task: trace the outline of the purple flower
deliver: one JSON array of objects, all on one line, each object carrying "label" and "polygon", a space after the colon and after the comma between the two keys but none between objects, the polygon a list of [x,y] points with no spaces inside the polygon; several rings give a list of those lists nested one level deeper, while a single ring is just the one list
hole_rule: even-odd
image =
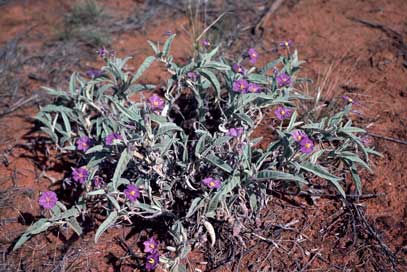
[{"label": "purple flower", "polygon": [[357,101],[356,101],[350,97],[348,96],[342,96],[343,99],[347,102],[351,104],[355,104],[358,105],[361,104]]},{"label": "purple flower", "polygon": [[102,48],[101,48],[97,50],[97,55],[98,53],[99,57],[105,58],[107,56],[108,52],[103,46]]},{"label": "purple flower", "polygon": [[153,253],[157,252],[158,245],[158,241],[153,237],[151,237],[151,238],[143,243],[144,247],[145,247],[144,250],[145,253]]},{"label": "purple flower", "polygon": [[211,43],[206,39],[205,38],[202,42],[202,45],[207,48],[211,46]]},{"label": "purple flower", "polygon": [[235,73],[237,73],[244,74],[245,70],[240,64],[234,63],[236,64],[233,64],[232,68]]},{"label": "purple flower", "polygon": [[293,43],[293,41],[291,40],[285,40],[287,41],[283,41],[279,43],[280,47],[284,49],[288,49],[292,47]]},{"label": "purple flower", "polygon": [[288,75],[284,72],[282,73],[276,77],[277,83],[280,88],[285,86],[289,86],[291,83],[291,79],[289,75]]},{"label": "purple flower", "polygon": [[293,112],[293,110],[289,108],[283,106],[279,106],[274,112],[276,116],[279,120],[284,120],[290,118]]},{"label": "purple flower", "polygon": [[237,127],[235,128],[230,128],[226,134],[227,135],[233,137],[239,137],[243,134],[244,130],[242,127]]},{"label": "purple flower", "polygon": [[159,97],[159,96],[155,94],[148,99],[152,109],[155,110],[162,110],[164,108],[164,104],[165,104],[164,100]]},{"label": "purple flower", "polygon": [[81,168],[72,168],[72,176],[74,180],[75,181],[81,183],[79,184],[84,184],[88,178],[89,174],[88,170],[84,167],[79,167]]},{"label": "purple flower", "polygon": [[199,79],[200,75],[196,72],[190,71],[192,72],[188,72],[187,75],[187,77],[193,81],[197,81]]},{"label": "purple flower", "polygon": [[294,139],[295,141],[299,143],[304,139],[308,139],[308,137],[306,133],[301,130],[296,130],[292,132],[291,135]]},{"label": "purple flower", "polygon": [[202,180],[203,185],[204,183],[208,188],[212,189],[215,188],[217,189],[221,187],[221,181],[213,178],[212,177],[208,177]]},{"label": "purple flower", "polygon": [[158,252],[157,252],[147,255],[146,260],[146,268],[148,271],[153,270],[155,269],[159,262],[159,256]]},{"label": "purple flower", "polygon": [[249,85],[247,81],[243,79],[240,79],[233,82],[233,91],[240,93],[246,93],[248,86]]},{"label": "purple flower", "polygon": [[140,191],[138,187],[139,186],[137,186],[133,184],[129,184],[125,190],[124,189],[124,193],[131,203],[132,202],[133,202],[137,200],[137,199],[140,195]]},{"label": "purple flower", "polygon": [[256,93],[260,92],[260,86],[255,83],[250,83],[247,88],[247,92],[250,93]]},{"label": "purple flower", "polygon": [[87,76],[93,79],[96,78],[97,78],[103,75],[103,71],[96,69],[89,69],[86,73]]},{"label": "purple flower", "polygon": [[301,146],[300,151],[306,154],[308,154],[312,152],[313,150],[314,144],[312,140],[311,141],[308,137],[301,140],[300,145]]},{"label": "purple flower", "polygon": [[93,185],[96,187],[100,187],[104,185],[104,181],[102,177],[98,176],[95,176],[93,180]]},{"label": "purple flower", "polygon": [[121,141],[123,139],[121,135],[118,133],[112,133],[108,135],[107,135],[105,139],[105,141],[106,145],[110,146],[116,143]]},{"label": "purple flower", "polygon": [[52,191],[48,191],[42,193],[39,199],[39,205],[46,209],[52,209],[56,204],[58,200],[56,193]]},{"label": "purple flower", "polygon": [[81,136],[76,142],[77,150],[83,151],[86,152],[89,148],[91,144],[91,142],[90,138],[86,136]]},{"label": "purple flower", "polygon": [[253,48],[250,48],[248,51],[248,53],[249,59],[252,64],[255,64],[257,60],[258,56],[258,55],[257,51]]},{"label": "purple flower", "polygon": [[166,33],[165,31],[163,35],[166,36],[170,36],[174,33],[171,31],[166,31]]}]

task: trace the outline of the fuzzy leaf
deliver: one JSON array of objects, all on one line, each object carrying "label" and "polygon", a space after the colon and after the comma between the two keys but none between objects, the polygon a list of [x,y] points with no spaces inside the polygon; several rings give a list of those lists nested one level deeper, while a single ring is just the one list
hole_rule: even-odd
[{"label": "fuzzy leaf", "polygon": [[118,217],[118,215],[117,211],[114,211],[109,214],[109,215],[102,223],[99,227],[96,232],[95,238],[95,242],[96,244],[102,234],[110,227],[115,223]]}]

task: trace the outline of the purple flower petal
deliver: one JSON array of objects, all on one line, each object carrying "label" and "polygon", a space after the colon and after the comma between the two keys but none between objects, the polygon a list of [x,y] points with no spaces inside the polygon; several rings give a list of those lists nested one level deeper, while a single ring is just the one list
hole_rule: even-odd
[{"label": "purple flower petal", "polygon": [[143,243],[144,247],[144,252],[147,253],[153,253],[157,252],[158,248],[158,241],[153,237],[151,237],[151,238]]},{"label": "purple flower petal", "polygon": [[277,108],[274,113],[275,113],[276,117],[280,120],[284,120],[290,118],[293,112],[293,110],[289,108],[282,106],[281,106]]},{"label": "purple flower petal", "polygon": [[226,134],[227,135],[233,137],[239,137],[243,134],[244,130],[244,128],[242,127],[238,127],[234,128],[230,128]]},{"label": "purple flower petal", "polygon": [[296,130],[292,132],[291,135],[294,139],[295,141],[299,143],[304,139],[308,139],[308,137],[306,133],[301,130]]},{"label": "purple flower petal", "polygon": [[98,53],[99,57],[105,58],[108,54],[109,52],[103,47],[97,50],[97,55]]},{"label": "purple flower petal", "polygon": [[213,189],[217,189],[221,187],[221,181],[213,178],[212,177],[208,177],[204,179],[203,178],[202,183],[205,184],[208,188]]},{"label": "purple flower petal", "polygon": [[308,138],[304,138],[300,143],[300,147],[301,145],[300,151],[306,154],[309,154],[313,152],[314,144],[312,140],[311,140],[307,137]]},{"label": "purple flower petal", "polygon": [[235,73],[237,73],[244,74],[245,72],[244,68],[239,64],[235,63],[236,64],[233,64],[232,68]]},{"label": "purple flower petal", "polygon": [[72,174],[73,180],[81,184],[83,184],[87,181],[89,174],[88,170],[84,167],[79,167],[81,168],[73,168]]},{"label": "purple flower petal", "polygon": [[276,77],[276,80],[279,88],[284,87],[290,86],[291,84],[291,77],[287,74],[284,72],[282,73]]},{"label": "purple flower petal", "polygon": [[131,203],[132,202],[136,201],[137,199],[140,195],[140,191],[138,187],[139,186],[137,186],[133,184],[129,184],[125,190],[124,189],[124,193]]},{"label": "purple flower petal", "polygon": [[153,270],[156,268],[159,262],[159,256],[158,252],[155,252],[155,253],[147,255],[146,260],[146,268],[148,271]]},{"label": "purple flower petal", "polygon": [[165,104],[164,100],[159,97],[159,96],[155,94],[148,99],[151,107],[154,110],[161,110],[163,109]]},{"label": "purple flower petal", "polygon": [[96,187],[102,187],[104,184],[105,183],[102,177],[98,176],[95,176],[93,180],[93,185]]},{"label": "purple flower petal", "polygon": [[246,93],[249,85],[247,81],[243,79],[241,79],[233,82],[233,91],[235,92],[242,93]]},{"label": "purple flower petal", "polygon": [[257,51],[253,48],[250,48],[248,51],[248,53],[249,59],[252,64],[255,64],[257,60],[258,56],[258,55]]},{"label": "purple flower petal", "polygon": [[39,205],[46,209],[52,209],[56,204],[58,200],[57,195],[52,191],[48,191],[42,193],[39,199]]},{"label": "purple flower petal", "polygon": [[193,81],[197,81],[198,80],[200,76],[199,73],[192,71],[187,73],[187,77]]},{"label": "purple flower petal", "polygon": [[202,41],[202,45],[207,48],[211,46],[211,42],[210,44],[209,40],[205,39]]},{"label": "purple flower petal", "polygon": [[290,49],[293,45],[293,41],[291,40],[288,40],[280,42],[280,44],[279,44],[281,48],[288,49]]},{"label": "purple flower petal", "polygon": [[123,139],[121,135],[117,133],[112,133],[108,135],[107,135],[105,139],[105,144],[109,146],[110,146],[119,142]]},{"label": "purple flower petal", "polygon": [[85,152],[89,149],[91,145],[91,141],[89,137],[85,136],[81,136],[76,142],[77,150],[79,150]]},{"label": "purple flower petal", "polygon": [[256,93],[260,92],[260,86],[254,83],[249,83],[248,87],[247,88],[247,92],[250,93]]}]

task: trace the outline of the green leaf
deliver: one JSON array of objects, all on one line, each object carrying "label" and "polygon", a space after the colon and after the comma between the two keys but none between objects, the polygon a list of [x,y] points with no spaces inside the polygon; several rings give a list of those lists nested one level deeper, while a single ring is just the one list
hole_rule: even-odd
[{"label": "green leaf", "polygon": [[199,71],[202,76],[209,80],[210,84],[211,83],[215,90],[217,98],[220,99],[221,86],[217,78],[214,73],[206,69],[200,69]]},{"label": "green leaf", "polygon": [[186,218],[191,217],[198,209],[201,205],[202,201],[202,198],[200,197],[198,197],[193,200],[186,216]]},{"label": "green leaf", "polygon": [[217,46],[217,47],[213,49],[213,50],[208,53],[203,55],[202,62],[202,63],[206,64],[206,63],[210,62],[211,58],[216,54],[220,47],[221,46]]},{"label": "green leaf", "polygon": [[251,74],[248,76],[248,80],[251,82],[260,84],[264,85],[268,85],[271,84],[271,80],[267,76],[259,74]]},{"label": "green leaf", "polygon": [[304,170],[312,173],[318,176],[331,182],[336,188],[343,197],[346,198],[346,196],[345,192],[339,182],[342,179],[338,177],[329,173],[326,169],[321,166],[316,164],[312,164],[308,162],[304,162],[304,163],[298,165],[300,168]]},{"label": "green leaf", "polygon": [[267,73],[270,69],[274,68],[277,64],[281,62],[281,59],[276,59],[278,60],[275,60],[271,62],[270,62],[265,66],[261,69],[261,74],[263,74]]},{"label": "green leaf", "polygon": [[116,211],[112,211],[102,224],[99,227],[96,232],[95,238],[95,242],[96,244],[102,234],[110,227],[115,223],[118,217],[118,212]]},{"label": "green leaf", "polygon": [[87,196],[89,196],[102,195],[106,193],[107,192],[103,189],[99,189],[99,190],[92,191],[88,193],[87,192]]},{"label": "green leaf", "polygon": [[79,224],[76,218],[72,217],[67,220],[67,224],[76,232],[78,236],[82,235],[82,229]]},{"label": "green leaf", "polygon": [[152,41],[148,40],[147,41],[153,50],[156,55],[157,55],[159,54],[159,50],[156,44],[155,45]]},{"label": "green leaf", "polygon": [[120,211],[120,209],[121,209],[119,204],[115,198],[107,194],[106,196],[110,201],[115,209],[118,211]]},{"label": "green leaf", "polygon": [[112,180],[113,180],[113,186],[114,190],[117,190],[119,180],[126,169],[128,164],[132,158],[127,149],[124,149],[124,150],[121,155],[116,167]]},{"label": "green leaf", "polygon": [[201,67],[206,68],[215,69],[221,71],[227,71],[231,69],[230,66],[220,62],[214,61],[210,61],[203,66]]},{"label": "green leaf", "polygon": [[232,173],[233,169],[232,170],[231,166],[226,163],[220,158],[217,156],[213,154],[209,154],[205,157],[204,158],[215,166],[216,166],[225,171],[228,173]]},{"label": "green leaf", "polygon": [[63,120],[67,134],[69,137],[73,134],[72,133],[70,122],[65,112],[61,112],[61,116]]},{"label": "green leaf", "polygon": [[102,145],[98,145],[94,146],[90,148],[86,151],[86,154],[89,154],[102,151],[104,148],[104,146]]},{"label": "green leaf", "polygon": [[68,210],[52,217],[48,220],[53,221],[57,221],[65,219],[72,217],[76,217],[80,215],[80,211],[75,207],[73,207]]},{"label": "green leaf", "polygon": [[161,124],[157,132],[157,136],[168,133],[168,132],[173,131],[183,131],[182,128],[181,128],[174,123],[172,123],[166,122],[168,123]]},{"label": "green leaf", "polygon": [[205,140],[208,136],[208,134],[203,134],[199,139],[196,144],[195,147],[195,155],[197,158],[201,158],[201,155],[205,148]]},{"label": "green leaf", "polygon": [[350,168],[352,178],[356,187],[357,192],[360,196],[362,193],[362,185],[361,181],[360,176],[359,176],[355,166],[352,164]]},{"label": "green leaf", "polygon": [[169,52],[170,48],[174,38],[175,38],[176,34],[172,34],[167,40],[164,45],[163,48],[162,54],[163,56],[167,56]]},{"label": "green leaf", "polygon": [[208,217],[214,218],[216,214],[216,210],[223,194],[222,195],[222,191],[217,191],[213,197],[210,200],[207,208],[206,215]]},{"label": "green leaf", "polygon": [[149,68],[156,58],[154,56],[150,56],[146,58],[143,63],[142,63],[133,77],[131,83],[133,83],[138,80],[143,73]]},{"label": "green leaf", "polygon": [[306,180],[299,176],[296,176],[292,174],[279,171],[267,170],[262,170],[256,175],[255,179],[260,181],[265,180],[286,180],[299,182],[304,184],[308,184],[308,182]]},{"label": "green leaf", "polygon": [[362,166],[367,169],[371,172],[373,172],[372,171],[368,164],[360,158],[354,153],[348,151],[344,151],[340,153],[339,152],[338,156],[346,160],[348,160],[352,162],[360,164]]}]

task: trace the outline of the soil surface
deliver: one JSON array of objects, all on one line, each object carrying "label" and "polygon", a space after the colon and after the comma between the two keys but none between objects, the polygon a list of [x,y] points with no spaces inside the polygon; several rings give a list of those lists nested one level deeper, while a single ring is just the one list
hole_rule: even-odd
[{"label": "soil surface", "polygon": [[[292,39],[304,63],[302,75],[315,81],[301,91],[315,96],[318,86],[326,103],[345,95],[359,102],[354,105],[354,121],[368,130],[367,141],[384,156],[370,158],[374,173],[363,173],[363,192],[366,197],[347,204],[337,198],[328,196],[316,197],[281,195],[277,191],[257,227],[266,232],[267,238],[246,243],[246,250],[238,251],[228,247],[221,253],[205,249],[193,251],[188,260],[191,267],[214,271],[407,271],[407,120],[407,0],[287,0],[270,16],[264,16],[268,6],[267,1],[254,1],[249,18],[251,25],[238,28],[244,30],[231,45],[232,50],[244,49],[249,44],[260,50],[260,65],[277,57],[276,46],[281,40]],[[67,174],[65,165],[34,129],[33,120],[39,105],[47,101],[39,86],[48,85],[65,89],[70,73],[75,70],[84,72],[89,68],[97,68],[100,63],[95,53],[95,47],[80,40],[71,39],[63,40],[57,37],[64,17],[74,6],[73,1],[51,0],[0,1],[0,96],[0,159],[0,271],[132,271],[138,267],[137,262],[132,256],[139,250],[137,246],[147,232],[132,233],[130,228],[112,228],[96,245],[92,228],[80,239],[68,230],[37,235],[17,252],[10,252],[10,246],[26,227],[42,214],[37,201],[40,192],[57,186],[57,182]],[[126,69],[133,72],[151,52],[146,40],[164,41],[168,32],[177,33],[172,53],[181,63],[192,54],[193,29],[187,7],[178,3],[171,6],[157,1],[154,10],[148,1],[98,1],[107,15],[99,24],[111,30],[111,47],[119,56],[133,56]],[[159,83],[167,78],[163,68],[156,65],[146,74],[145,81]],[[273,117],[271,110],[256,133],[270,140]],[[234,9],[243,12],[248,5],[238,1]],[[263,15],[262,30],[252,31]],[[227,4],[218,1],[221,8],[228,8]],[[220,8],[215,13],[222,14]]]}]

